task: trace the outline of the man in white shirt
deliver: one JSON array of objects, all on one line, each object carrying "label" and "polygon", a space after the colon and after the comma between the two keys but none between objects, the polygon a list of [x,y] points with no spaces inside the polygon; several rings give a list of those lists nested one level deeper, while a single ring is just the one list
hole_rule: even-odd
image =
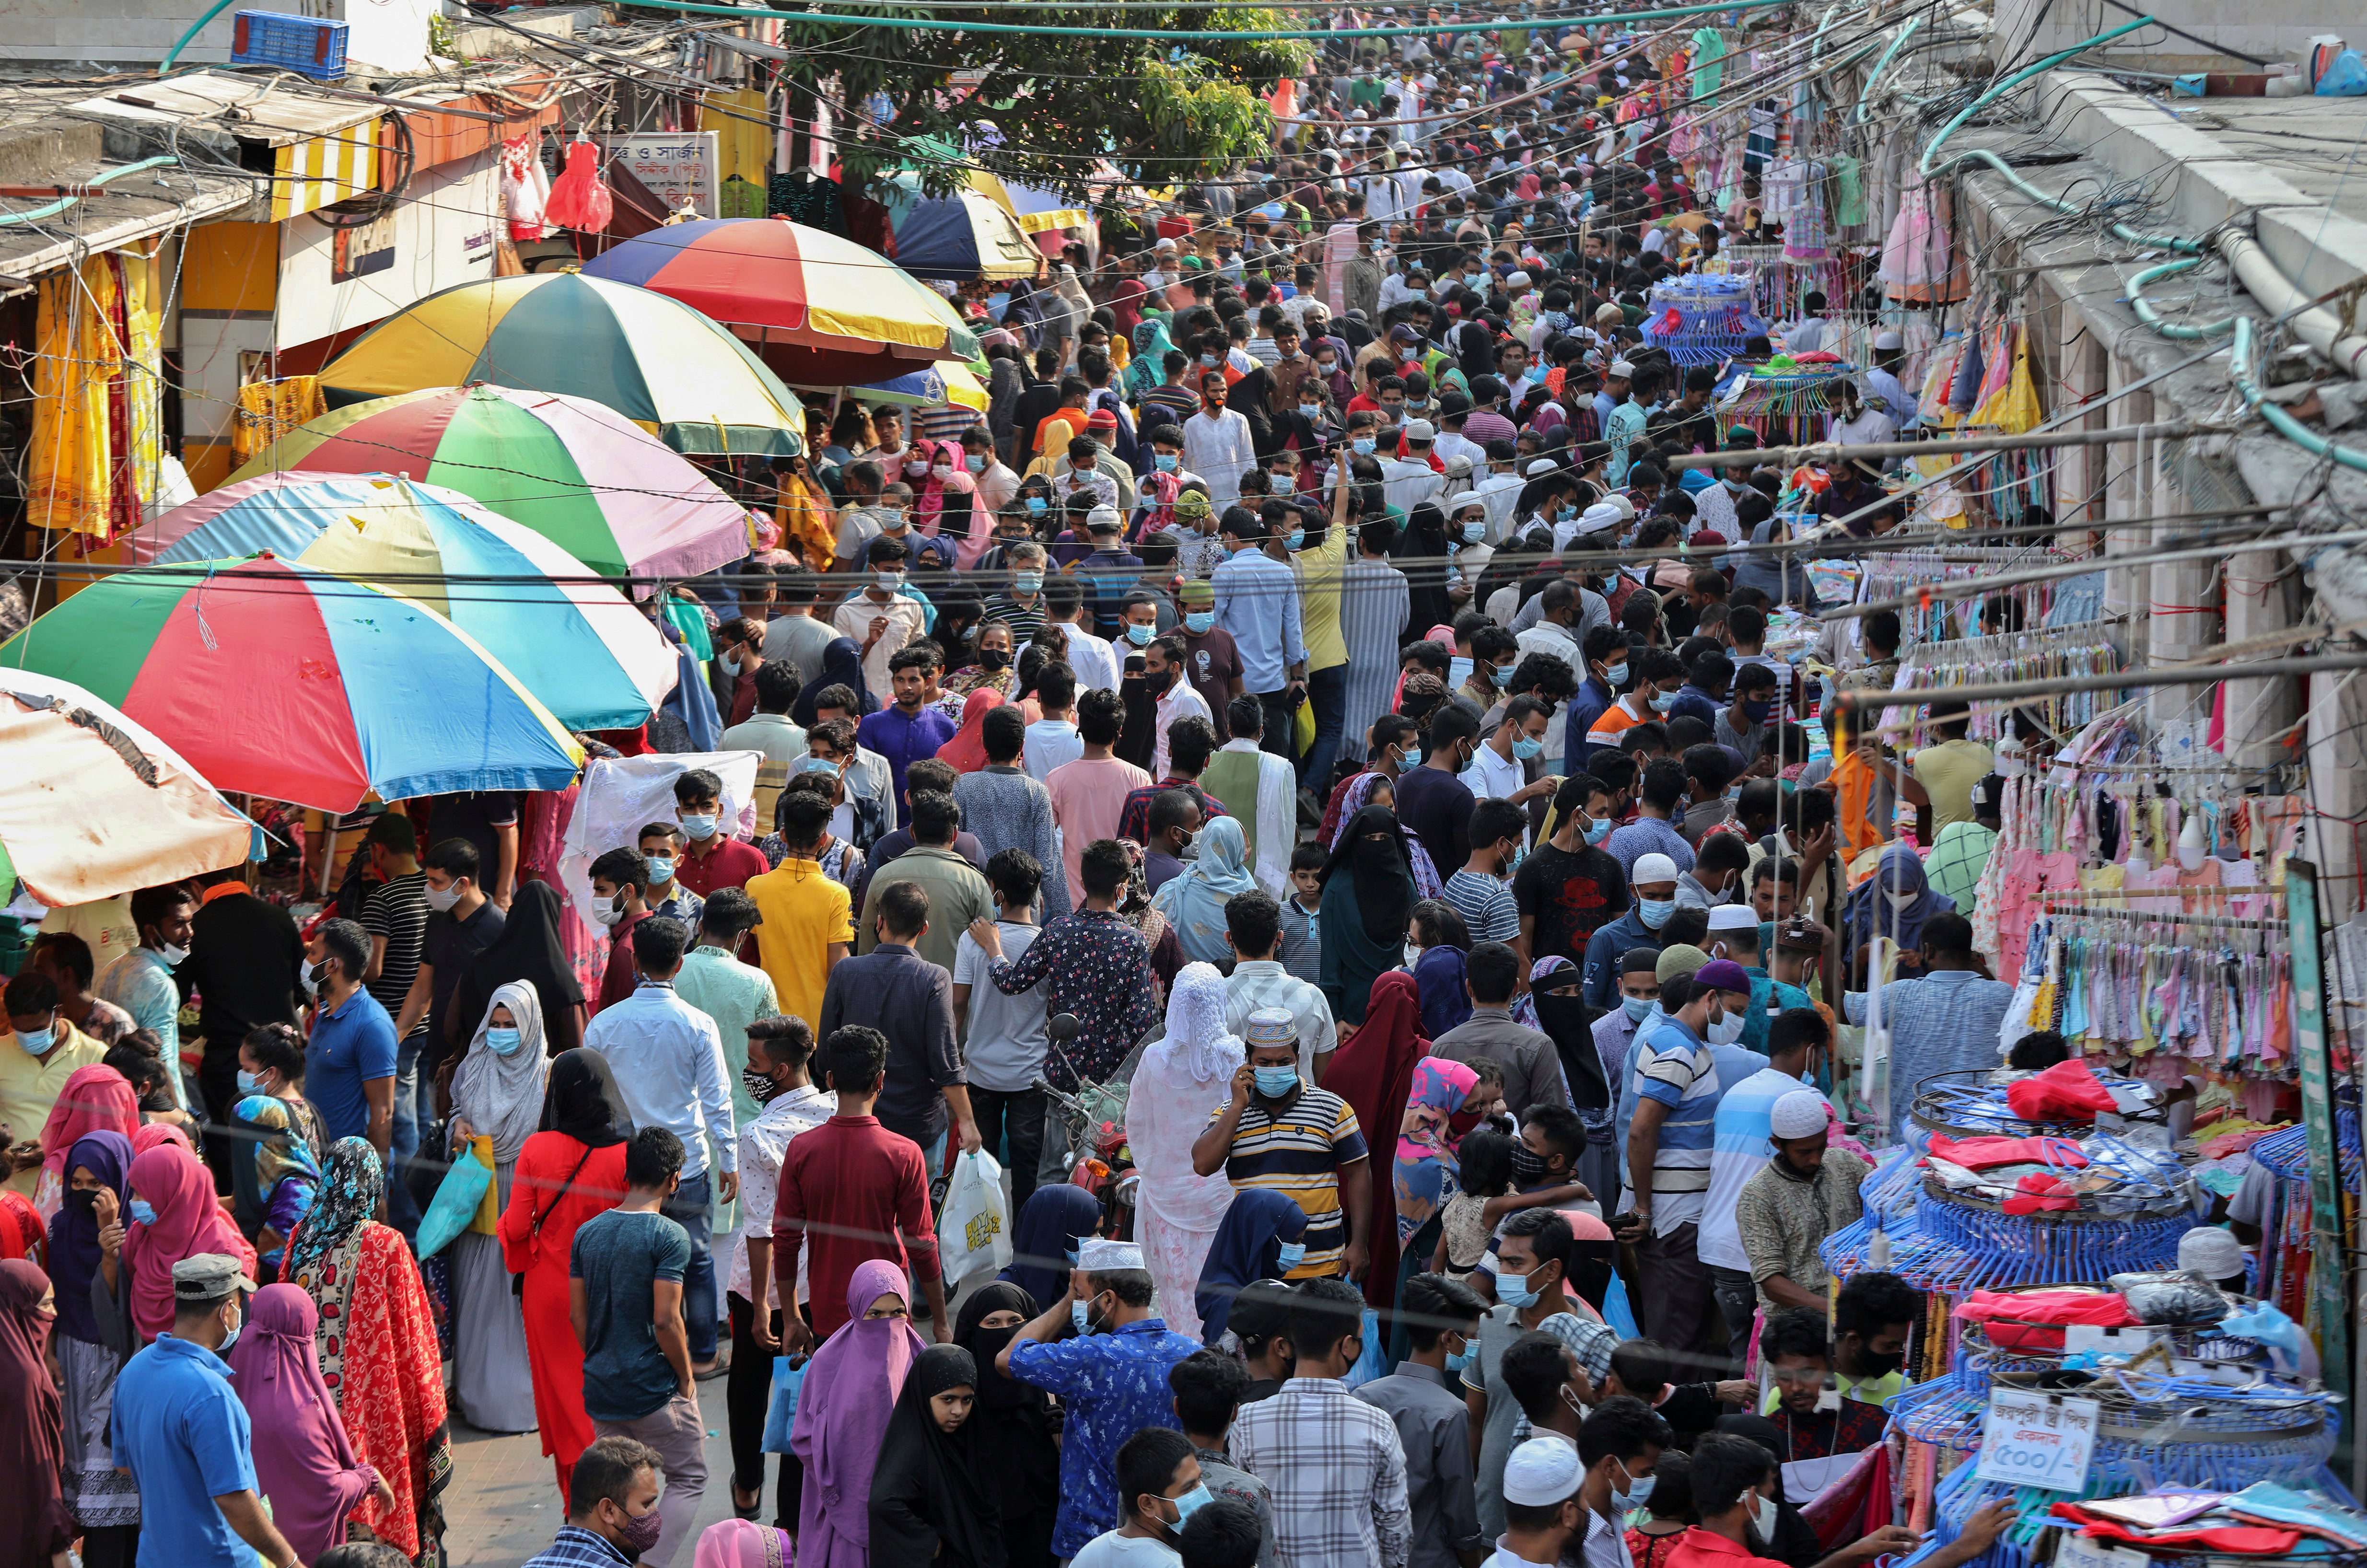
[{"label": "man in white shirt", "polygon": [[1251,430],[1245,417],[1227,407],[1227,389],[1221,371],[1205,373],[1201,384],[1204,406],[1184,423],[1184,465],[1205,479],[1212,506],[1219,513],[1239,498],[1240,475],[1257,462]]},{"label": "man in white shirt", "polygon": [[1501,543],[1510,540],[1516,521],[1517,502],[1526,482],[1515,470],[1516,457],[1499,460],[1490,457],[1484,474],[1478,477],[1471,489],[1486,508],[1489,537]]},{"label": "man in white shirt", "polygon": [[1043,716],[1028,725],[1023,752],[1024,765],[1036,783],[1043,783],[1053,770],[1082,757],[1082,744],[1072,713],[1078,683],[1071,669],[1048,664],[1037,680],[1036,699]]},{"label": "man in white shirt", "polygon": [[1237,956],[1236,967],[1227,981],[1227,1029],[1244,1039],[1250,1014],[1263,1008],[1277,1008],[1291,1013],[1297,1034],[1300,1076],[1309,1085],[1319,1085],[1336,1045],[1337,1025],[1327,999],[1319,987],[1293,976],[1275,957],[1282,940],[1279,903],[1263,892],[1234,894],[1225,906],[1229,944]]},{"label": "man in white shirt", "polygon": [[924,637],[925,613],[920,603],[901,593],[910,550],[903,539],[883,536],[873,538],[865,548],[870,581],[839,605],[832,620],[839,636],[854,640],[860,651],[866,685],[875,694],[893,691],[889,660],[909,643]]},{"label": "man in white shirt", "polygon": [[1110,643],[1091,632],[1083,610],[1083,589],[1074,577],[1049,577],[1043,587],[1047,626],[1059,626],[1068,642],[1068,662],[1075,674],[1078,690],[1095,689],[1117,691],[1121,671],[1119,660]]},{"label": "man in white shirt", "polygon": [[1408,514],[1414,507],[1435,499],[1444,491],[1444,479],[1428,460],[1436,428],[1426,419],[1413,419],[1405,423],[1404,434],[1407,454],[1404,458],[1382,457],[1384,502]]},{"label": "man in white shirt", "polygon": [[[1180,632],[1155,637],[1144,647],[1146,680],[1155,694],[1155,736],[1152,776],[1155,781],[1169,778],[1170,733],[1173,725],[1188,717],[1198,717],[1213,726],[1214,716],[1208,704],[1189,680],[1187,646]],[[1155,623],[1157,605],[1147,598],[1127,605],[1127,615],[1129,622],[1138,622],[1147,611]]]},{"label": "man in white shirt", "polygon": [[1829,327],[1825,318],[1828,299],[1820,292],[1811,291],[1803,298],[1803,316],[1797,321],[1781,325],[1777,331],[1784,353],[1793,356],[1824,348]]},{"label": "man in white shirt", "polygon": [[1526,780],[1525,762],[1545,753],[1551,714],[1547,703],[1525,694],[1513,697],[1506,706],[1504,721],[1476,749],[1472,765],[1464,777],[1476,799],[1495,798],[1523,806],[1535,796],[1550,795],[1556,786],[1553,777],[1544,777],[1532,784]]}]

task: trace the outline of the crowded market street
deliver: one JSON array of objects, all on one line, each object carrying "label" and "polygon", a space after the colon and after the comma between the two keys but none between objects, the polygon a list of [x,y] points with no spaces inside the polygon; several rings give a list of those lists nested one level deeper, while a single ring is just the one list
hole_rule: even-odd
[{"label": "crowded market street", "polygon": [[2367,25],[2338,5],[1811,0],[11,0],[0,40],[0,1568],[2216,1568],[2256,1561],[2367,1568]]}]

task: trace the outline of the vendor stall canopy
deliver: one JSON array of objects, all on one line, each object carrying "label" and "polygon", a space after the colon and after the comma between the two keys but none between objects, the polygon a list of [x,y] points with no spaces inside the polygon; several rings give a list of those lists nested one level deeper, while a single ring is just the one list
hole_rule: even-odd
[{"label": "vendor stall canopy", "polygon": [[0,646],[0,669],[34,671],[82,685],[144,727],[221,788],[343,813],[374,791],[385,800],[481,789],[558,790],[572,782],[583,754],[571,735],[480,643],[426,606],[382,589],[266,554],[251,559],[134,569],[95,581]]},{"label": "vendor stall canopy", "polygon": [[460,492],[390,475],[355,476],[298,473],[272,475],[219,490],[166,513],[149,532],[167,542],[153,557],[160,565],[246,557],[266,550],[342,575],[356,577],[425,604],[475,637],[571,729],[633,728],[642,725],[678,681],[678,661],[656,626],[616,589],[595,580],[590,569],[528,528],[500,516]]},{"label": "vendor stall canopy", "polygon": [[10,762],[0,773],[0,893],[20,878],[37,899],[51,908],[82,904],[234,865],[260,853],[260,831],[184,759],[149,730],[81,685],[31,670],[0,668],[0,751]]},{"label": "vendor stall canopy", "polygon": [[611,408],[679,453],[793,457],[802,452],[802,409],[775,374],[738,338],[695,308],[665,293],[570,270],[473,281],[439,291],[378,323],[323,369],[319,379],[332,409],[377,398],[481,382],[581,397]]},{"label": "vendor stall canopy", "polygon": [[[745,556],[750,548],[745,510],[673,450],[608,407],[590,399],[494,386],[431,388],[337,408],[289,432],[230,477],[229,489],[277,472],[393,474],[450,489],[530,529],[599,574],[639,578],[697,576]],[[144,529],[134,538],[135,558],[148,559],[171,538]]]}]

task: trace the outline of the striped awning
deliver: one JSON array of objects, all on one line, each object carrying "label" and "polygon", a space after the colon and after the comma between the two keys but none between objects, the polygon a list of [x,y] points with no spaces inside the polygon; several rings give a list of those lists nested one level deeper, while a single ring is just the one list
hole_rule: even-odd
[{"label": "striped awning", "polygon": [[284,144],[275,149],[272,216],[275,220],[299,216],[373,190],[378,183],[378,122],[373,120],[348,129]]}]

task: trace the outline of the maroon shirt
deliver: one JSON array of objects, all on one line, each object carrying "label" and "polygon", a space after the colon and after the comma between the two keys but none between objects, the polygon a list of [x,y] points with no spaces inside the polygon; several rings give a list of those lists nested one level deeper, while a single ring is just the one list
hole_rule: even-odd
[{"label": "maroon shirt", "polygon": [[840,1115],[791,1139],[780,1174],[773,1222],[776,1278],[794,1282],[799,1250],[807,1251],[809,1298],[815,1335],[824,1338],[847,1321],[846,1294],[855,1269],[864,1262],[882,1258],[926,1281],[938,1276],[939,1262],[923,1155],[913,1141],[886,1129],[876,1117]]},{"label": "maroon shirt", "polygon": [[612,944],[599,990],[591,1009],[593,1015],[631,996],[638,987],[639,977],[631,934],[637,925],[651,917],[647,909],[627,917],[611,929]]},{"label": "maroon shirt", "polygon": [[768,872],[772,868],[763,853],[752,845],[719,834],[708,842],[715,846],[702,856],[697,843],[687,843],[683,853],[676,858],[676,881],[704,899],[721,887],[742,888],[751,877]]}]

